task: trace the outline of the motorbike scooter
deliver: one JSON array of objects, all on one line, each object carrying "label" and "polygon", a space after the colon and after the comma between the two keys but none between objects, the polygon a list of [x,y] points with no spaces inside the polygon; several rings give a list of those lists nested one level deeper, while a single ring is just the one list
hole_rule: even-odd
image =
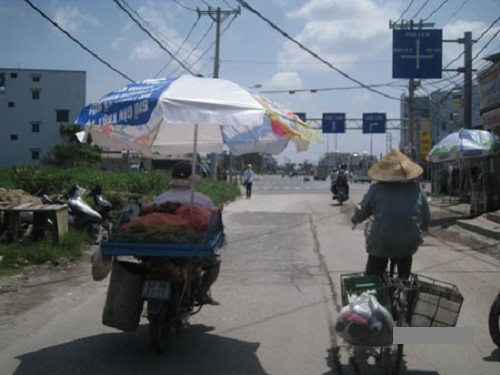
[{"label": "motorbike scooter", "polygon": [[102,188],[98,183],[95,187],[90,190],[88,194],[92,197],[94,205],[95,210],[101,215],[102,219],[102,225],[105,230],[109,232],[112,221],[110,214],[113,207],[111,203],[102,195]]},{"label": "motorbike scooter", "polygon": [[91,244],[98,244],[100,239],[102,218],[101,214],[87,204],[82,197],[86,190],[77,185],[73,185],[73,186],[66,195],[68,201],[63,201],[57,200],[46,195],[42,196],[42,202],[49,204],[68,204],[68,222],[70,226],[86,233],[87,235],[87,241]]}]

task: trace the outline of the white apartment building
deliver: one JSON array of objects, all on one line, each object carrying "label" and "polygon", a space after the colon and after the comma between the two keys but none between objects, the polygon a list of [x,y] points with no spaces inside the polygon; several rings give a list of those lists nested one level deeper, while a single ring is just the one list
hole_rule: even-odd
[{"label": "white apartment building", "polygon": [[59,125],[72,124],[77,117],[80,110],[85,104],[86,92],[86,71],[50,70],[24,69],[6,69],[0,68],[0,168],[4,168],[14,165],[30,165],[37,166],[41,164],[41,160],[52,147],[62,143],[59,133]]}]

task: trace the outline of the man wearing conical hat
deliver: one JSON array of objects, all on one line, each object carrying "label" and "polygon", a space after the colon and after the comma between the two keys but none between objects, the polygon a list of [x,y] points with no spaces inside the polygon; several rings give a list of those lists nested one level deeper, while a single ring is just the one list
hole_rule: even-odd
[{"label": "man wearing conical hat", "polygon": [[360,203],[356,207],[352,220],[353,224],[360,223],[372,216],[373,221],[370,233],[367,239],[367,249],[369,253],[365,273],[371,275],[380,275],[385,272],[389,259],[393,259],[397,265],[399,276],[406,277],[410,276],[413,255],[423,242],[423,233],[428,230],[430,222],[430,212],[426,196],[417,180],[423,172],[422,168],[398,150],[393,149],[379,161],[368,170],[368,175],[376,182],[372,184]]}]

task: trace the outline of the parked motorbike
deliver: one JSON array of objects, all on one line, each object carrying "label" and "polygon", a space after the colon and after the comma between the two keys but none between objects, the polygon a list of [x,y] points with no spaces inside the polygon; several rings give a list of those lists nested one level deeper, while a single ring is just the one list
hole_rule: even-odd
[{"label": "parked motorbike", "polygon": [[496,297],[491,306],[489,314],[489,329],[490,335],[494,343],[500,348],[500,328],[499,324],[500,316],[500,291]]},{"label": "parked motorbike", "polygon": [[111,203],[102,195],[102,188],[98,183],[95,187],[90,190],[88,194],[92,197],[94,205],[95,210],[101,215],[102,219],[102,225],[105,230],[109,232],[112,221],[110,214],[113,207]]},{"label": "parked motorbike", "polygon": [[84,231],[87,235],[87,241],[92,244],[98,244],[101,232],[101,224],[103,220],[101,214],[88,205],[82,197],[86,190],[75,184],[66,195],[67,201],[58,200],[47,195],[42,195],[42,202],[46,204],[68,204],[68,222],[70,226],[79,230]]}]

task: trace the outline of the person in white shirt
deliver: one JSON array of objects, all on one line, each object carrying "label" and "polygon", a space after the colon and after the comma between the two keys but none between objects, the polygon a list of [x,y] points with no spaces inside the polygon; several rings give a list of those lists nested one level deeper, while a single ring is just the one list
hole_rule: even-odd
[{"label": "person in white shirt", "polygon": [[242,178],[242,182],[243,184],[246,188],[246,194],[247,200],[251,198],[252,189],[252,185],[254,177],[254,173],[252,169],[252,165],[248,164],[246,169],[243,173]]}]

